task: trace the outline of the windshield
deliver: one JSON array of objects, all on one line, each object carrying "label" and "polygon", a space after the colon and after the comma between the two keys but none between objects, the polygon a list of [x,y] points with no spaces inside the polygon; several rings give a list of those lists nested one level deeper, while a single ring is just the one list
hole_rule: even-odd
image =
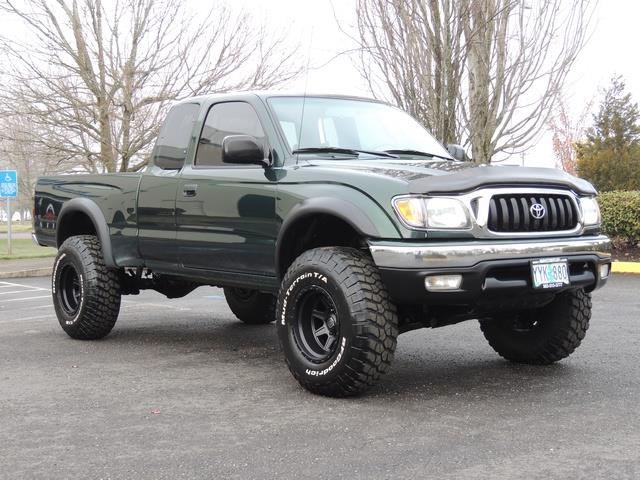
[{"label": "windshield", "polygon": [[389,150],[422,152],[441,157],[451,158],[449,153],[432,135],[410,116],[401,110],[385,104],[358,100],[321,97],[306,97],[303,116],[303,97],[272,97],[267,100],[275,114],[291,150],[337,148],[372,152]]}]

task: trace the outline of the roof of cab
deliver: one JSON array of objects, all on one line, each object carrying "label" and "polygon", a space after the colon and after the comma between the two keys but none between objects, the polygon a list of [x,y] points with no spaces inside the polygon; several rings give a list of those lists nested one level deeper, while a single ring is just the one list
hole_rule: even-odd
[{"label": "roof of cab", "polygon": [[175,103],[187,103],[195,101],[206,102],[223,99],[236,100],[245,100],[257,97],[263,100],[273,97],[297,97],[318,98],[336,98],[350,100],[368,101],[378,103],[387,103],[376,99],[358,96],[346,95],[331,93],[308,93],[284,91],[272,90],[265,90],[263,91],[249,91],[231,92],[201,95],[187,98],[181,100]]}]

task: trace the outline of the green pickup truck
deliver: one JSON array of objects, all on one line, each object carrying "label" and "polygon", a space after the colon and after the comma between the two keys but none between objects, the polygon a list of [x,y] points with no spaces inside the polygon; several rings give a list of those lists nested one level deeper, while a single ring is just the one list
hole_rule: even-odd
[{"label": "green pickup truck", "polygon": [[179,102],[168,112],[147,167],[142,173],[52,176],[39,178],[35,192],[34,241],[59,249],[52,273],[52,294],[56,313],[63,330],[73,338],[91,340],[107,336],[118,318],[121,296],[152,288],[171,298],[182,297],[201,285],[222,286],[230,310],[245,324],[275,323],[287,366],[301,385],[312,392],[333,396],[354,395],[374,384],[390,368],[399,333],[425,327],[435,328],[476,318],[491,347],[507,360],[531,364],[548,364],[569,356],[585,336],[591,313],[590,292],[604,285],[610,273],[610,239],[600,234],[600,215],[594,188],[587,182],[554,169],[480,166],[465,161],[456,146],[444,147],[406,113],[385,103],[361,98],[334,96],[301,96],[278,93],[241,93],[198,97]]}]

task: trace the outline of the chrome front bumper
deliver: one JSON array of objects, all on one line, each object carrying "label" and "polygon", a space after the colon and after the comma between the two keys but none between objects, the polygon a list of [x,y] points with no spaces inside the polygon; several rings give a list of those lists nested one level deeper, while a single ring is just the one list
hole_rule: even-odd
[{"label": "chrome front bumper", "polygon": [[478,240],[463,242],[419,242],[369,241],[370,252],[377,266],[383,268],[406,269],[419,269],[460,268],[471,267],[484,261],[579,255],[584,254],[594,254],[603,260],[609,259],[611,242],[605,235],[588,237],[580,237],[544,240],[537,239],[513,241],[495,240]]}]

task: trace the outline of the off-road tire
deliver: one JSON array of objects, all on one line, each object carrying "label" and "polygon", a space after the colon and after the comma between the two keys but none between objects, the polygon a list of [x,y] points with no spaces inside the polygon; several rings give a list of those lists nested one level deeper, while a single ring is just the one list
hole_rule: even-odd
[{"label": "off-road tire", "polygon": [[105,337],[113,328],[118,317],[121,299],[118,272],[105,266],[100,244],[96,236],[86,235],[69,237],[59,248],[52,274],[52,287],[53,303],[60,325],[67,334],[74,339],[93,340]]},{"label": "off-road tire", "polygon": [[249,290],[233,288],[223,288],[224,292],[225,298],[229,307],[235,316],[244,323],[255,325],[272,323],[275,319],[276,301],[276,297],[270,294],[264,293],[254,290]]},{"label": "off-road tire", "polygon": [[529,321],[535,322],[529,329],[516,328],[517,315],[506,318],[489,320],[480,322],[482,332],[492,348],[500,355],[508,360],[519,363],[543,365],[554,363],[569,356],[578,347],[585,336],[591,315],[591,296],[580,289],[559,294],[551,303],[542,308],[520,313],[528,316]]},{"label": "off-road tire", "polygon": [[[307,251],[300,255],[289,268],[282,282],[278,298],[276,321],[279,340],[289,369],[298,382],[306,389],[317,394],[339,397],[359,394],[374,384],[389,369],[394,355],[398,333],[398,321],[396,307],[391,301],[377,269],[369,257],[356,249],[339,247],[325,247]],[[306,322],[305,307],[311,297],[319,299],[317,305],[325,303],[335,310],[328,320],[333,326],[335,340],[331,345],[335,350],[318,354],[309,347],[314,341],[305,343],[302,325]],[[318,311],[312,310],[311,318],[317,318]],[[307,330],[313,335],[314,326]],[[325,341],[316,343],[316,347]]]}]

